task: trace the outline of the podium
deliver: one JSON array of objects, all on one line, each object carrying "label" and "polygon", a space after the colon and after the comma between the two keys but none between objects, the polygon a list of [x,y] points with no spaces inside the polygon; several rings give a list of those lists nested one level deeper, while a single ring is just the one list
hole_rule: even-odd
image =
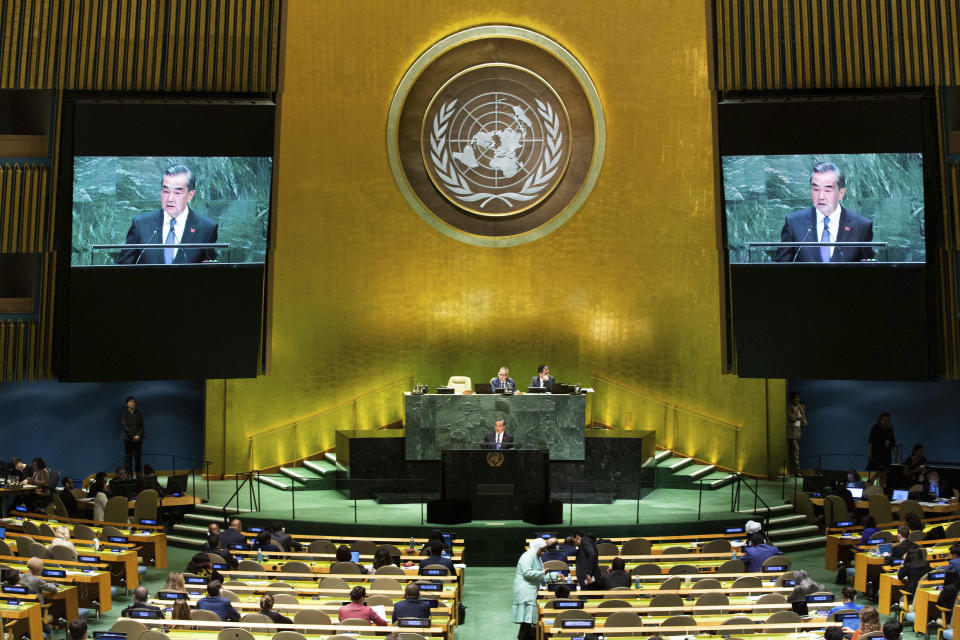
[{"label": "podium", "polygon": [[549,451],[541,449],[510,449],[504,450],[461,449],[442,451],[442,492],[444,503],[470,503],[472,507],[472,517],[476,520],[523,519],[525,507],[533,504],[540,505],[549,502]]}]

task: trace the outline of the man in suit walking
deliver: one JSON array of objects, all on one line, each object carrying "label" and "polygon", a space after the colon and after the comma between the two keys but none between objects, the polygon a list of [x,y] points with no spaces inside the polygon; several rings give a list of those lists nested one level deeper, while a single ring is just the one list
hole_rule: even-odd
[{"label": "man in suit walking", "polygon": [[543,388],[548,392],[552,392],[553,385],[555,381],[554,377],[550,375],[549,367],[545,364],[538,367],[538,374],[531,379],[530,387]]},{"label": "man in suit walking", "polygon": [[[840,203],[846,192],[844,175],[835,164],[821,161],[813,167],[810,178],[812,206],[787,215],[781,233],[781,242],[871,242],[873,238],[872,221],[852,211],[843,208]],[[856,262],[875,258],[873,249],[868,246],[815,246],[797,247],[780,247],[774,259],[778,262]]]},{"label": "man in suit walking", "polygon": [[569,539],[578,547],[575,562],[577,578],[580,589],[595,589],[600,587],[599,577],[598,553],[593,538],[583,531],[578,531]]},{"label": "man in suit walking", "polygon": [[505,433],[505,422],[503,417],[496,417],[494,424],[494,433],[487,433],[484,437],[482,447],[484,449],[502,450],[503,449],[512,449],[514,439],[512,435]]},{"label": "man in suit walking", "polygon": [[186,165],[178,164],[170,167],[164,172],[161,185],[161,210],[135,216],[126,237],[125,244],[164,244],[172,247],[161,249],[124,249],[118,259],[118,264],[187,264],[214,260],[218,257],[214,248],[189,249],[178,245],[197,243],[213,243],[217,241],[218,225],[215,221],[190,209],[189,205],[195,194],[195,176]]}]

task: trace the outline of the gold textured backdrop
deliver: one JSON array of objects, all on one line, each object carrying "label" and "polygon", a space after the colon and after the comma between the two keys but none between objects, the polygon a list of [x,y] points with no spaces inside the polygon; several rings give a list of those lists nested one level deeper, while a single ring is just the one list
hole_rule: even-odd
[{"label": "gold textured backdrop", "polygon": [[[721,336],[706,8],[703,0],[682,0],[668,4],[627,0],[584,5],[581,0],[530,0],[520,5],[489,1],[291,0],[286,18],[273,257],[271,359],[270,374],[254,380],[209,381],[207,397],[207,457],[217,462],[212,471],[231,473],[274,465],[334,446],[336,428],[378,426],[401,418],[401,390],[414,381],[435,387],[456,373],[486,382],[504,364],[524,386],[540,362],[548,362],[559,380],[598,387],[591,409],[594,420],[625,428],[657,427],[659,439],[690,455],[757,473],[771,472],[783,457],[783,381],[743,380],[721,373]],[[389,100],[405,70],[429,45],[462,28],[497,22],[539,31],[568,48],[588,70],[602,98],[607,124],[607,155],[598,183],[582,209],[557,231],[528,245],[499,249],[468,246],[433,231],[405,202],[391,176],[384,147]]]}]

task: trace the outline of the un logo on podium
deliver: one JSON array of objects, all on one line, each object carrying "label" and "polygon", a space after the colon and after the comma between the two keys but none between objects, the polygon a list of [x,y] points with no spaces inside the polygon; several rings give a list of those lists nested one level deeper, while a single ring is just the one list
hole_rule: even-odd
[{"label": "un logo on podium", "polygon": [[603,112],[598,93],[582,65],[563,47],[545,36],[522,28],[498,25],[472,28],[451,35],[424,52],[407,71],[394,96],[388,120],[387,137],[388,156],[395,181],[411,207],[436,230],[467,243],[483,246],[511,246],[538,239],[562,225],[586,200],[599,174],[605,145]]},{"label": "un logo on podium", "polygon": [[499,467],[503,465],[504,459],[504,454],[499,451],[492,451],[487,454],[486,459],[487,462],[490,467]]}]

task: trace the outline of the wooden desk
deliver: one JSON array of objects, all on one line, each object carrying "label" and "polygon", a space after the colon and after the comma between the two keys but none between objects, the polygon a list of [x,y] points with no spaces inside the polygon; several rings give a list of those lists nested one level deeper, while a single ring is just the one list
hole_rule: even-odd
[{"label": "wooden desk", "polygon": [[[257,639],[270,640],[277,631],[288,630],[303,633],[330,635],[339,634],[353,634],[382,637],[390,632],[405,633],[413,632],[428,637],[452,639],[452,630],[448,627],[432,626],[428,628],[419,628],[399,627],[391,625],[381,626],[332,624],[326,625],[297,624],[285,625],[273,623],[232,622],[192,620],[188,621],[176,621],[139,618],[135,620],[144,624],[150,629],[169,627],[177,622],[181,622],[197,629],[192,631],[184,631],[173,629],[167,630],[167,636],[172,640],[181,638],[185,640],[215,640],[222,629],[241,628],[251,631]],[[117,620],[133,620],[130,618],[120,618]]]},{"label": "wooden desk", "polygon": [[42,607],[37,601],[29,604],[11,605],[4,601],[0,603],[0,619],[22,621],[27,630],[31,640],[43,640],[42,619]]},{"label": "wooden desk", "polygon": [[[666,627],[653,626],[635,627],[601,627],[592,630],[584,629],[560,629],[551,627],[543,629],[544,637],[554,637],[559,638],[601,631],[606,635],[616,634],[618,638],[639,638],[648,637],[654,633],[676,637],[703,634],[710,632],[719,633],[733,629],[749,628],[751,625],[744,623],[744,625],[706,625]],[[807,631],[821,631],[830,626],[840,626],[839,622],[802,622],[798,623],[779,623],[775,624],[759,623],[753,623],[758,633],[765,631],[771,632],[792,633]]]}]

